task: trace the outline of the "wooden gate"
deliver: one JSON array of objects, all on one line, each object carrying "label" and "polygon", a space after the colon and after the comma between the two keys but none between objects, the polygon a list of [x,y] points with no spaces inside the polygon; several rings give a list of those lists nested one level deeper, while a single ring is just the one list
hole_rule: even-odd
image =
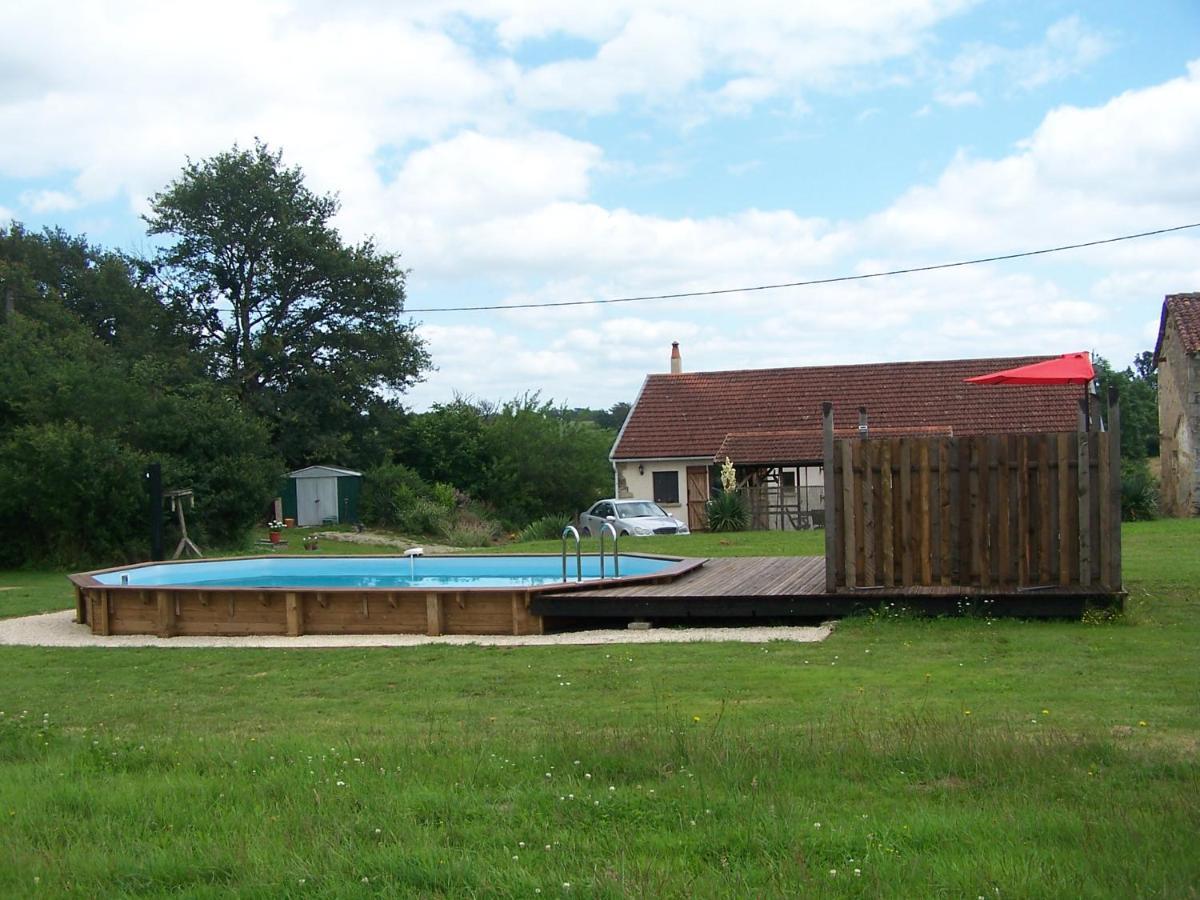
[{"label": "wooden gate", "polygon": [[709,472],[707,466],[688,466],[686,472],[686,493],[688,526],[691,531],[705,530],[707,528],[706,505],[709,498]]},{"label": "wooden gate", "polygon": [[1107,432],[1019,433],[948,437],[834,438],[831,404],[825,404],[826,550],[826,583],[828,591],[883,587],[973,587],[999,592],[1043,587],[1117,592],[1121,591],[1119,409],[1110,397],[1110,428]]}]

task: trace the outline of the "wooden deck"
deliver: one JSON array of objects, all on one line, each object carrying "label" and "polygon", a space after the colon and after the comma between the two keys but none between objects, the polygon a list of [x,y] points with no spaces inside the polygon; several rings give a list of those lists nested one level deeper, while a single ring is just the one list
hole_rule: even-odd
[{"label": "wooden deck", "polygon": [[1004,591],[975,587],[907,587],[856,589],[827,593],[824,557],[731,557],[706,560],[703,566],[668,581],[594,588],[580,586],[568,592],[545,591],[532,596],[530,612],[550,619],[591,618],[644,619],[807,618],[842,615],[892,602],[933,615],[961,612],[963,601],[985,606],[989,614],[1029,617],[1078,616],[1088,607],[1119,599],[1092,591],[1066,590],[1056,585],[1020,591]]}]

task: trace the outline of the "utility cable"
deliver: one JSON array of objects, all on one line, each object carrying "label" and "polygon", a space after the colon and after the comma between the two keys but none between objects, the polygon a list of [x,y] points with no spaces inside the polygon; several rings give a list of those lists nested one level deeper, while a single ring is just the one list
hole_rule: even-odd
[{"label": "utility cable", "polygon": [[737,293],[762,291],[840,283],[941,270],[1050,254],[1160,235],[1200,227],[1199,222],[1115,237],[1059,246],[945,263],[852,275],[847,275],[791,282],[663,294],[610,298],[570,300],[534,303],[415,308],[406,309],[406,313],[431,313],[534,309],[674,300]]}]

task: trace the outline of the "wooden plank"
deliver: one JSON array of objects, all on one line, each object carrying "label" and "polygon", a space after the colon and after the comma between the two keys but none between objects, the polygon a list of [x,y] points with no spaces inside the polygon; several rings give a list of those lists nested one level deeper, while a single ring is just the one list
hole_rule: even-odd
[{"label": "wooden plank", "polygon": [[981,546],[983,539],[983,517],[980,502],[980,471],[984,464],[981,460],[981,442],[978,435],[967,439],[969,450],[968,471],[969,469],[967,512],[965,523],[969,530],[970,549],[969,554],[969,563],[964,566],[969,578],[968,584],[981,584]]},{"label": "wooden plank", "polygon": [[1073,557],[1077,557],[1077,538],[1072,527],[1072,510],[1078,506],[1074,495],[1076,486],[1070,475],[1071,445],[1071,434],[1061,433],[1056,436],[1057,451],[1059,514],[1059,585],[1070,586],[1073,580],[1072,565]]},{"label": "wooden plank", "polygon": [[958,555],[956,577],[953,583],[960,586],[972,585],[972,575],[971,480],[971,438],[965,437],[959,440],[958,465],[958,509],[956,515],[956,526],[958,533]]},{"label": "wooden plank", "polygon": [[440,636],[443,632],[444,622],[441,595],[435,592],[428,592],[426,596],[426,634],[430,636]]},{"label": "wooden plank", "polygon": [[952,513],[952,486],[951,463],[953,456],[950,439],[939,439],[938,446],[939,457],[940,543],[940,579],[942,585],[948,586],[952,583],[953,571],[951,546],[954,532]]},{"label": "wooden plank", "polygon": [[1100,567],[1100,583],[1106,589],[1111,591],[1117,589],[1112,580],[1111,552],[1112,546],[1109,537],[1113,524],[1112,508],[1109,499],[1109,488],[1111,475],[1110,464],[1111,443],[1106,432],[1097,435],[1095,442],[1097,446],[1099,486],[1094,500],[1099,509],[1100,518],[1099,537],[1097,542]]},{"label": "wooden plank", "polygon": [[965,532],[962,526],[962,465],[961,456],[963,451],[960,438],[951,438],[948,445],[950,510],[947,520],[947,529],[949,533],[949,578],[947,583],[951,585],[961,585],[965,583],[961,573],[961,549]]},{"label": "wooden plank", "polygon": [[1109,451],[1109,480],[1107,502],[1110,507],[1111,525],[1107,536],[1110,548],[1109,562],[1110,566],[1109,577],[1110,591],[1123,591],[1121,532],[1121,445],[1120,441],[1121,415],[1118,395],[1115,388],[1110,387],[1108,397],[1108,438],[1111,443]]},{"label": "wooden plank", "polygon": [[976,437],[979,448],[979,531],[980,535],[979,550],[979,567],[980,585],[986,588],[992,584],[992,545],[995,538],[994,496],[992,488],[993,456],[993,435]]},{"label": "wooden plank", "polygon": [[157,633],[160,638],[169,638],[175,634],[175,606],[173,598],[169,591],[156,591],[156,597],[158,614],[157,618],[158,626]]},{"label": "wooden plank", "polygon": [[892,587],[895,582],[894,509],[894,491],[892,450],[890,440],[879,441],[880,447],[880,470],[881,508],[880,512],[882,563],[882,584],[886,587]]},{"label": "wooden plank", "polygon": [[850,474],[853,491],[854,519],[854,535],[857,579],[856,584],[864,587],[867,583],[864,578],[865,568],[865,522],[862,441],[851,439],[849,442],[852,448],[852,466]]},{"label": "wooden plank", "polygon": [[1011,586],[1013,582],[1012,571],[1011,523],[1009,453],[1009,443],[1008,436],[997,437],[995,450],[996,470],[994,501],[997,525],[995,540],[996,583],[1000,586]]},{"label": "wooden plank", "polygon": [[1029,450],[1030,444],[1028,436],[1020,435],[1016,437],[1017,445],[1017,468],[1015,480],[1017,495],[1017,541],[1016,552],[1018,569],[1017,574],[1017,582],[1020,587],[1028,586],[1030,582],[1033,543],[1031,531],[1030,491],[1031,483]]},{"label": "wooden plank", "polygon": [[873,460],[876,455],[875,450],[876,441],[856,441],[856,449],[861,456],[862,466],[861,479],[863,532],[862,547],[862,556],[863,564],[861,582],[864,586],[876,586],[876,525],[874,495],[876,479],[872,477]]},{"label": "wooden plank", "polygon": [[901,542],[901,578],[903,586],[912,586],[914,576],[914,552],[912,512],[912,455],[911,441],[907,438],[900,438],[900,460],[901,526],[900,530]]},{"label": "wooden plank", "polygon": [[98,613],[93,622],[93,632],[102,636],[107,636],[111,634],[112,612],[112,606],[111,591],[101,590],[98,594],[100,607]]},{"label": "wooden plank", "polygon": [[851,442],[847,440],[839,441],[841,456],[841,473],[843,513],[842,522],[843,545],[844,549],[843,562],[845,575],[844,584],[847,588],[854,588],[858,583],[856,563],[857,557],[855,542],[856,529],[854,497],[854,482],[853,453]]},{"label": "wooden plank", "polygon": [[836,496],[837,486],[834,461],[833,407],[831,402],[825,400],[822,404],[823,438],[822,472],[825,498],[825,578],[826,590],[831,593],[836,591],[838,583],[837,567],[838,545],[837,541],[839,524],[837,515],[836,504],[832,498]]},{"label": "wooden plank", "polygon": [[918,464],[919,476],[917,496],[918,500],[916,512],[918,530],[917,555],[919,563],[919,583],[923,585],[933,585],[931,506],[930,439],[921,439],[918,445]]},{"label": "wooden plank", "polygon": [[1056,521],[1052,501],[1053,493],[1051,484],[1052,480],[1050,458],[1050,435],[1038,435],[1037,439],[1038,463],[1038,517],[1035,532],[1039,537],[1039,560],[1038,583],[1051,584],[1055,576],[1054,567],[1055,556],[1053,552]]},{"label": "wooden plank", "polygon": [[298,594],[294,592],[288,592],[285,596],[285,604],[288,636],[301,636],[304,632],[304,608]]},{"label": "wooden plank", "polygon": [[1077,436],[1077,484],[1079,584],[1086,587],[1091,585],[1091,504],[1092,498],[1090,480],[1091,467],[1090,460],[1090,435],[1086,432],[1079,432]]}]

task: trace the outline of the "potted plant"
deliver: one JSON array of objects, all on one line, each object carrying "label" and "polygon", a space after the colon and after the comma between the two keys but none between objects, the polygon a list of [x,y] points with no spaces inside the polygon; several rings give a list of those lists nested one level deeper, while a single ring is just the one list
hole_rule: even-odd
[{"label": "potted plant", "polygon": [[282,538],[282,531],[284,527],[284,523],[278,520],[271,520],[268,524],[269,536],[271,543],[280,543]]}]

